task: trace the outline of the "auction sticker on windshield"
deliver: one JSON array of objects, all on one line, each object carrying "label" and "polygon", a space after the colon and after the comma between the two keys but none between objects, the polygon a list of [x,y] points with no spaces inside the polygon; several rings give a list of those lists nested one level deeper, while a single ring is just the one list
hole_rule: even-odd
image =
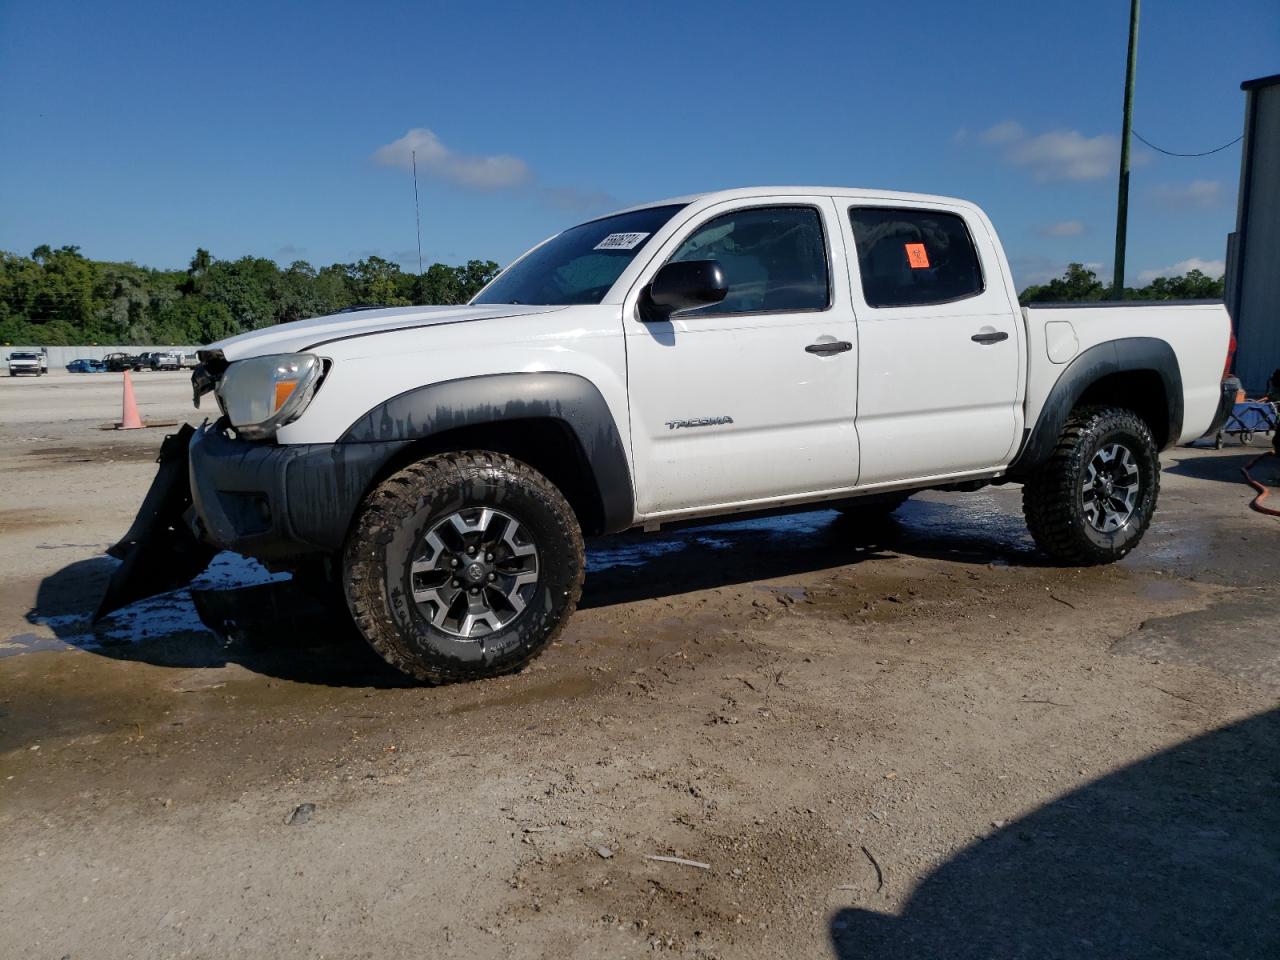
[{"label": "auction sticker on windshield", "polygon": [[601,240],[593,249],[599,250],[632,250],[651,234],[644,232],[630,232],[628,233],[616,233],[610,234]]}]

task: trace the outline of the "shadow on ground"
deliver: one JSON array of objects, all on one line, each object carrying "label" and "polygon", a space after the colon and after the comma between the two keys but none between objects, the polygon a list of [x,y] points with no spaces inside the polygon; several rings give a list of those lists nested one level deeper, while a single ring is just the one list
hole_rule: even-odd
[{"label": "shadow on ground", "polygon": [[899,917],[851,908],[838,912],[829,923],[832,942],[838,960],[1122,957],[1127,959],[1280,957],[1280,710],[1261,714],[1174,747],[1076,790],[965,849],[921,882]]},{"label": "shadow on ground", "polygon": [[117,562],[100,557],[71,564],[42,581],[28,621],[49,627],[62,642],[108,658],[189,669],[239,665],[255,673],[303,683],[381,688],[407,686],[410,681],[382,661],[357,634],[344,607],[323,600],[287,578],[254,582],[220,587],[185,589],[132,604],[95,625],[89,620]]},{"label": "shadow on ground", "polygon": [[[236,556],[222,553],[208,572],[188,588],[133,604],[96,625],[88,620],[116,564],[107,556],[73,563],[42,581],[29,622],[51,628],[61,642],[111,658],[171,667],[214,667],[234,663],[261,674],[301,682],[345,686],[398,686],[407,681],[384,665],[355,632],[340,596],[303,589],[287,579],[273,581],[259,566]],[[588,551],[588,576],[580,607],[586,609],[837,568],[900,554],[942,558],[963,563],[1040,565],[1020,516],[1002,511],[991,496],[973,495],[956,504],[927,500],[909,501],[891,518],[871,518],[823,510],[714,523],[655,534],[626,535],[592,542]]]},{"label": "shadow on ground", "polygon": [[1002,510],[994,494],[972,494],[954,503],[912,499],[888,518],[869,518],[826,509],[678,528],[656,534],[626,534],[592,542],[588,552],[588,576],[580,608],[588,608],[833,569],[870,560],[906,555],[982,565],[1044,566],[1050,562],[1034,550],[1021,515]]},{"label": "shadow on ground", "polygon": [[[1241,472],[1242,468],[1261,455],[1269,454],[1271,447],[1267,445],[1235,448],[1234,452],[1223,452],[1212,456],[1188,457],[1165,467],[1164,472],[1196,479],[1220,481],[1240,485],[1242,494],[1249,493]],[[1268,458],[1258,463],[1251,473],[1259,482],[1274,483],[1280,480],[1280,459]]]}]

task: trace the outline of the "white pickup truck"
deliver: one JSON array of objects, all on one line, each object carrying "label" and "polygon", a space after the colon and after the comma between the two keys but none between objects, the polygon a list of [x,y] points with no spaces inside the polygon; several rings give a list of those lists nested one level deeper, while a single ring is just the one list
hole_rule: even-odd
[{"label": "white pickup truck", "polygon": [[166,441],[160,474],[134,527],[112,551],[124,560],[100,612],[176,584],[222,548],[259,558],[275,569],[325,563],[362,634],[390,664],[433,683],[517,670],[545,647],[576,607],[584,574],[583,537],[747,511],[833,505],[867,514],[895,509],[912,491],[1020,481],[1029,529],[1042,550],[1062,563],[1114,562],[1138,545],[1157,505],[1160,448],[1201,437],[1223,415],[1230,323],[1221,303],[1110,304],[1022,309],[994,227],[977,205],[956,199],[868,190],[808,187],[740,189],[647,204],[566,229],[517,259],[466,306],[367,310],[268,327],[210,345],[193,376],[196,400],[213,390],[222,415]]},{"label": "white pickup truck", "polygon": [[36,376],[40,376],[46,373],[48,368],[47,354],[35,352],[15,352],[8,355],[7,360],[8,372],[10,377],[22,374],[32,374]]}]

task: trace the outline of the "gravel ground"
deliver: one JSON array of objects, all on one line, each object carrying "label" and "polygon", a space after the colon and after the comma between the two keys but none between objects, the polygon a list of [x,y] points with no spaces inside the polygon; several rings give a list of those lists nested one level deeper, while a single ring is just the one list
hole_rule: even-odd
[{"label": "gravel ground", "polygon": [[[1276,629],[1280,521],[1250,512],[1238,468],[1260,450],[1167,451],[1160,514],[1140,552],[1112,568],[1081,570],[1046,567],[1023,530],[1016,487],[915,497],[884,531],[864,531],[828,511],[596,542],[582,609],[554,647],[518,677],[436,689],[411,686],[381,666],[340,617],[275,608],[287,586],[227,554],[200,581],[203,608],[241,623],[227,640],[200,623],[189,590],[131,607],[92,631],[86,621],[114,564],[102,552],[127,526],[151,477],[163,428],[124,433],[99,429],[120,417],[118,375],[0,380],[0,955],[19,957],[780,957],[1274,957],[1280,954],[1280,634]],[[144,419],[194,419],[185,374],[135,375]],[[1264,461],[1256,474],[1275,483],[1280,469]]]}]

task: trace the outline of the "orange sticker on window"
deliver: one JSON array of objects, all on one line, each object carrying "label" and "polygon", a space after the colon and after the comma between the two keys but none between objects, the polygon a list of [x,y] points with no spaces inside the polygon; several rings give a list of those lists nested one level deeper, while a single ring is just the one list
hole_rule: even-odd
[{"label": "orange sticker on window", "polygon": [[930,265],[927,253],[924,245],[920,243],[908,243],[904,245],[910,267],[913,269],[921,269],[928,268]]}]

